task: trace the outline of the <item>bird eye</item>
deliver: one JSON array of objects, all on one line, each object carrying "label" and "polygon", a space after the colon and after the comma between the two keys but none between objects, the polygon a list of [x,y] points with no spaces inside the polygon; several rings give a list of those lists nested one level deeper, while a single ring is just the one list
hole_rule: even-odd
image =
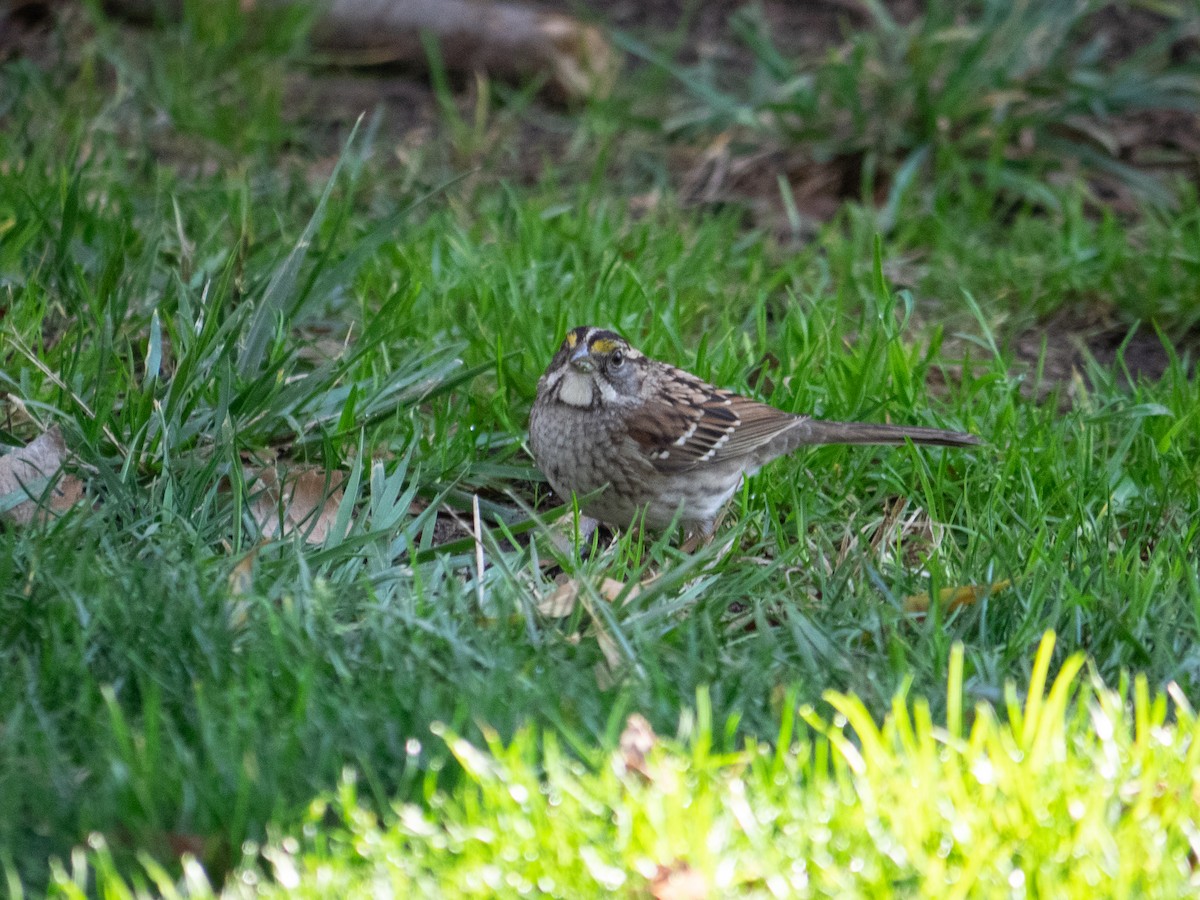
[{"label": "bird eye", "polygon": [[615,369],[621,367],[625,360],[624,353],[620,350],[614,350],[610,356],[609,364],[611,368]]}]

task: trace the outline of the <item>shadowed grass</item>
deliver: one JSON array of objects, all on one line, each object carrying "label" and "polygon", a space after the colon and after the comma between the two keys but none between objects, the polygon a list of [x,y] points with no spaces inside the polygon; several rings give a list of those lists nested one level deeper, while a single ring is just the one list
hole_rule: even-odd
[{"label": "shadowed grass", "polygon": [[[965,5],[933,0],[904,22],[883,2],[863,3],[860,24],[849,27],[844,43],[817,58],[791,58],[773,41],[771,25],[760,7],[748,4],[732,20],[733,27],[752,56],[753,70],[728,72],[707,59],[691,69],[679,67],[656,51],[626,37],[626,47],[674,74],[691,98],[663,127],[674,133],[733,131],[740,143],[800,148],[817,164],[834,159],[855,160],[864,198],[877,189],[888,192],[883,215],[888,230],[898,221],[896,203],[905,192],[928,178],[951,180],[958,188],[980,187],[997,211],[1013,201],[1058,210],[1061,198],[1046,181],[1083,174],[1121,182],[1155,204],[1170,206],[1173,188],[1122,158],[1121,117],[1152,111],[1195,113],[1200,106],[1200,75],[1193,55],[1175,50],[1196,34],[1196,12],[1186,5],[1162,4],[1153,8],[1155,29],[1128,39],[1133,49],[1121,52],[1119,33],[1151,18],[1147,9],[1140,21],[1112,0],[1029,2],[986,0]],[[1163,158],[1182,163],[1188,156],[1164,154]]]}]

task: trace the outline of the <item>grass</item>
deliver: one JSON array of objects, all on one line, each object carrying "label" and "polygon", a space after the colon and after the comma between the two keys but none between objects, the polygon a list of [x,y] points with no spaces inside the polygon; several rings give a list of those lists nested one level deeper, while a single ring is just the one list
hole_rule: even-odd
[{"label": "grass", "polygon": [[[986,896],[1028,893],[1058,896],[1182,896],[1198,887],[1193,867],[1197,798],[1189,787],[1197,762],[1196,715],[1175,687],[1174,702],[1152,695],[1144,678],[1122,692],[1107,690],[1094,677],[1079,679],[1085,658],[1071,655],[1047,687],[1053,637],[1039,644],[1030,692],[1022,704],[1010,687],[1003,722],[989,705],[963,708],[963,647],[951,652],[945,726],[936,725],[928,703],[898,695],[880,726],[858,698],[828,694],[833,720],[787,698],[778,734],[731,752],[713,746],[738,728],[738,722],[714,723],[708,696],[702,691],[681,739],[664,742],[634,725],[617,752],[577,751],[525,727],[507,745],[492,731],[478,747],[440,724],[432,731],[463,771],[457,787],[373,814],[349,773],[332,796],[313,802],[301,832],[244,849],[246,866],[222,896],[360,896],[501,897],[516,896],[599,897],[624,894],[787,896]],[[83,898],[91,875],[114,896],[217,896],[203,871],[193,864],[178,883],[147,854],[127,882],[103,838],[96,836],[89,855],[55,866],[52,895]]]},{"label": "grass", "polygon": [[[732,23],[753,58],[752,71],[725,72],[711,63],[684,70],[633,40],[630,49],[677,73],[681,87],[694,97],[667,122],[667,129],[681,132],[732,129],[742,141],[801,147],[818,163],[834,159],[856,159],[864,196],[881,187],[890,194],[889,207],[898,194],[933,176],[983,186],[995,204],[1014,202],[1058,207],[1060,199],[1046,184],[1065,176],[1109,176],[1157,204],[1170,204],[1172,189],[1123,159],[1122,117],[1153,110],[1196,111],[1200,106],[1200,74],[1194,62],[1173,57],[1173,46],[1195,34],[1195,13],[1180,4],[1159,4],[1154,10],[1164,22],[1152,35],[1136,34],[1128,8],[1111,0],[1055,0],[1041,3],[983,0],[965,5],[932,0],[907,24],[882,2],[863,3],[863,23],[848,30],[844,44],[817,59],[792,59],[773,41],[771,25],[760,6],[746,5]],[[1125,53],[1114,47],[1125,40],[1133,47]]]},{"label": "grass", "polygon": [[[313,893],[327,876],[350,891],[375,882],[430,892],[437,881],[522,875],[507,859],[532,845],[580,848],[546,864],[556,884],[641,886],[648,866],[687,860],[712,884],[760,892],[808,867],[810,888],[952,894],[951,879],[1001,893],[1019,866],[1040,894],[1079,893],[1092,871],[1115,891],[1192,877],[1181,864],[1194,818],[1189,747],[1198,679],[1200,389],[1181,358],[1153,383],[1091,364],[1084,381],[1031,401],[1005,348],[1024,325],[1090,303],[1183,335],[1198,322],[1200,213],[1194,191],[1134,221],[1090,213],[1083,184],[1056,187],[1053,209],[1021,207],[1001,223],[988,190],[943,173],[901,197],[893,228],[872,209],[850,204],[812,245],[793,252],[728,212],[681,209],[669,200],[635,216],[626,191],[638,174],[602,136],[620,132],[620,103],[563,118],[577,149],[531,184],[478,175],[450,182],[434,137],[426,170],[398,171],[378,123],[366,122],[333,169],[280,150],[310,138],[268,102],[247,105],[248,128],[229,130],[230,86],[253,80],[256,98],[281,96],[287,48],[226,31],[239,67],[191,74],[171,54],[204,54],[196,23],[164,29],[133,50],[101,21],[75,68],[6,63],[0,129],[0,382],[7,396],[0,441],[19,446],[51,424],[63,428],[94,502],[0,540],[0,858],[11,890],[120,892],[139,881],[201,894],[231,871],[287,890],[291,871]],[[537,377],[569,325],[614,325],[647,351],[798,412],[969,428],[989,441],[979,452],[821,448],[770,466],[735,497],[725,547],[684,558],[668,541],[628,534],[581,557],[560,552],[533,520],[552,505],[522,443]],[[337,523],[324,545],[261,537],[245,472],[271,453],[346,477]],[[682,740],[662,750],[648,783],[613,776],[608,757],[631,711]],[[582,602],[562,620],[541,615],[549,559],[584,586]],[[912,594],[1012,581],[962,610],[907,611]],[[482,502],[484,570],[471,540],[434,550],[452,511],[469,524],[473,496]],[[765,854],[736,799],[765,830],[830,817],[830,825]],[[981,760],[999,763],[1042,739],[1050,756],[1004,765],[993,805],[978,804]],[[913,781],[946,786],[904,831],[895,814]],[[628,586],[660,576],[625,603],[602,600],[604,578]],[[725,835],[709,861],[685,852],[704,835]],[[189,116],[160,123],[164,96],[180,96]],[[543,789],[570,799],[570,816],[551,815]],[[1142,843],[1156,820],[1167,822],[1167,847]],[[1007,811],[1011,827],[991,834],[980,816]],[[1088,687],[1072,692],[1080,652],[1090,660]],[[539,823],[530,837],[515,826],[528,810]],[[1065,672],[1038,711],[1048,673]],[[619,849],[588,857],[598,834]],[[630,816],[616,835],[607,808]],[[189,153],[157,155],[183,137]]]}]

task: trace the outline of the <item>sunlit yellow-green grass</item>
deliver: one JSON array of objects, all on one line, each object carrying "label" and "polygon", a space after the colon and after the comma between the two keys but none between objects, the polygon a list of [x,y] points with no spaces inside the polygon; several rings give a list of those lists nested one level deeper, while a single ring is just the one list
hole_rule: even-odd
[{"label": "sunlit yellow-green grass", "polygon": [[643,743],[583,763],[561,749],[555,737],[524,730],[507,746],[492,735],[482,748],[441,727],[435,729],[464,770],[459,784],[378,817],[359,805],[353,778],[346,779],[335,797],[312,804],[308,824],[292,835],[276,834],[221,891],[214,892],[193,860],[179,882],[148,857],[137,875],[120,876],[101,838],[54,873],[53,895],[83,899],[90,875],[106,897],[169,896],[435,897],[616,896],[733,897],[1181,897],[1200,889],[1195,856],[1200,838],[1200,721],[1175,687],[1153,696],[1142,678],[1125,697],[1085,675],[1083,656],[1070,656],[1047,687],[1053,637],[1047,635],[1035,660],[1029,691],[1022,703],[1010,687],[1005,722],[987,704],[962,709],[963,655],[957,646],[951,656],[946,725],[935,725],[926,703],[900,694],[880,726],[858,699],[829,694],[830,715],[786,706],[779,740],[723,754],[712,749],[713,726],[704,694],[682,740]]}]

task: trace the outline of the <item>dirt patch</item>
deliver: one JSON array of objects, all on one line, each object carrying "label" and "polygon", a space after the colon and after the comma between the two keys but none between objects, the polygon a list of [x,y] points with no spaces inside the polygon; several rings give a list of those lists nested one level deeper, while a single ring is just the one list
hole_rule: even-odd
[{"label": "dirt patch", "polygon": [[1186,355],[1189,377],[1194,377],[1197,356],[1200,351],[1200,334],[1191,333],[1182,340],[1171,344],[1164,344],[1164,338],[1146,324],[1131,329],[1123,325],[1116,325],[1107,329],[1085,336],[1084,340],[1088,353],[1105,367],[1115,367],[1120,363],[1133,381],[1144,380],[1158,380],[1165,374],[1171,363],[1170,352]]},{"label": "dirt patch", "polygon": [[1059,405],[1065,408],[1071,404],[1076,385],[1089,384],[1089,359],[1114,371],[1128,384],[1161,379],[1170,366],[1172,353],[1187,359],[1189,377],[1195,377],[1197,359],[1200,355],[1200,332],[1194,331],[1173,342],[1164,343],[1164,338],[1149,325],[1132,326],[1120,320],[1109,310],[1089,311],[1083,308],[1068,308],[1020,334],[1012,344],[1014,359],[1013,374],[1025,376],[1023,391],[1025,395],[1040,402],[1057,390]]},{"label": "dirt patch", "polygon": [[334,70],[325,72],[294,72],[288,80],[285,106],[294,122],[313,128],[349,129],[363,112],[369,115],[375,109],[382,110],[390,131],[401,133],[432,126],[437,123],[438,115],[434,94],[425,83],[416,79],[369,71]]},{"label": "dirt patch", "polygon": [[0,63],[17,58],[24,58],[43,66],[52,59],[56,18],[54,4],[45,0],[14,0],[0,5]]}]

